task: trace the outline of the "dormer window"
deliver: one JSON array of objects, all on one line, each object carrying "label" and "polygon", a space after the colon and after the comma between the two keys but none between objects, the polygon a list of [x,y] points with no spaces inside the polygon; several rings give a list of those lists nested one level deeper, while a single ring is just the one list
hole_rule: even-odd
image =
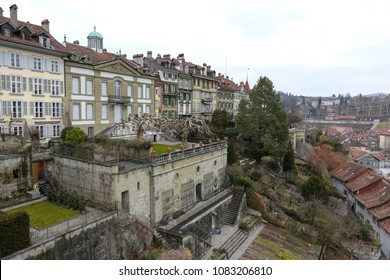
[{"label": "dormer window", "polygon": [[11,36],[11,30],[8,28],[4,28],[4,35],[7,36]]},{"label": "dormer window", "polygon": [[50,38],[48,38],[43,36],[39,36],[39,40],[42,45],[46,48],[51,48],[50,42]]}]

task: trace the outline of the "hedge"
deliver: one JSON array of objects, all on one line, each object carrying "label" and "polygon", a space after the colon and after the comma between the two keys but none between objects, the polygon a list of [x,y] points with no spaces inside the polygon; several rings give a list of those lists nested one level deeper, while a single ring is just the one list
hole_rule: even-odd
[{"label": "hedge", "polygon": [[24,211],[23,211],[7,215],[6,213],[0,214],[0,256],[3,257],[25,248],[31,245],[30,235],[29,220],[29,215]]}]

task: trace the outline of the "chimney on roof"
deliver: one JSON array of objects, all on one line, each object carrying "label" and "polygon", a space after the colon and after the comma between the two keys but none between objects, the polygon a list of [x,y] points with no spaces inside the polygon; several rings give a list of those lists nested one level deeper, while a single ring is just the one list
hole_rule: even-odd
[{"label": "chimney on roof", "polygon": [[107,51],[107,49],[105,47],[103,50],[103,53],[106,53]]},{"label": "chimney on roof", "polygon": [[161,65],[161,55],[159,54],[157,54],[156,61],[157,64]]},{"label": "chimney on roof", "polygon": [[50,23],[48,19],[46,19],[41,22],[41,27],[48,33],[50,33],[49,23],[50,25]]},{"label": "chimney on roof", "polygon": [[18,18],[17,14],[17,10],[18,8],[16,4],[14,4],[10,6],[10,23],[13,27],[17,27]]},{"label": "chimney on roof", "polygon": [[143,63],[143,54],[134,54],[133,57],[133,61],[139,65],[141,65],[142,67]]},{"label": "chimney on roof", "polygon": [[2,8],[0,6],[0,16],[3,16],[3,12],[4,12]]},{"label": "chimney on roof", "polygon": [[147,51],[147,57],[148,59],[152,59],[152,51]]},{"label": "chimney on roof", "polygon": [[79,45],[80,44],[78,40],[76,40],[72,42],[74,43],[72,44]]}]

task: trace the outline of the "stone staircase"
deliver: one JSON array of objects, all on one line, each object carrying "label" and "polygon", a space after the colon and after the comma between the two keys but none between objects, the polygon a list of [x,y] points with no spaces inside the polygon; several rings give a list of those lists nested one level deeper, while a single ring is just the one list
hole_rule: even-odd
[{"label": "stone staircase", "polygon": [[242,199],[243,195],[244,194],[242,190],[236,190],[233,192],[233,196],[231,201],[229,205],[228,206],[227,213],[224,219],[224,224],[233,226],[236,224],[238,213]]},{"label": "stone staircase", "polygon": [[243,230],[239,229],[218,249],[221,250],[225,250],[227,258],[227,259],[231,258],[231,257],[235,252],[248,237],[248,232],[247,232]]},{"label": "stone staircase", "polygon": [[164,237],[162,234],[161,234],[155,229],[153,232],[154,237],[155,237],[160,240],[161,240],[162,244],[163,247],[168,249],[172,249],[172,247]]}]

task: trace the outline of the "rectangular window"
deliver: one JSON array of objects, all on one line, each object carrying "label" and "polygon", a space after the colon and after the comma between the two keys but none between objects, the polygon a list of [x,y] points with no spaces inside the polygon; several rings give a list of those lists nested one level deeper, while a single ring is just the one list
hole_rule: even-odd
[{"label": "rectangular window", "polygon": [[92,95],[93,91],[93,84],[92,80],[87,80],[86,83],[86,94],[91,95]]},{"label": "rectangular window", "polygon": [[168,96],[164,96],[163,99],[163,105],[167,106],[168,104]]},{"label": "rectangular window", "polygon": [[130,97],[132,96],[132,86],[130,83],[127,87],[127,96]]},{"label": "rectangular window", "polygon": [[10,53],[10,66],[13,67],[21,67],[20,56],[22,56],[18,53]]},{"label": "rectangular window", "polygon": [[105,120],[108,118],[107,109],[107,104],[102,104],[102,119]]},{"label": "rectangular window", "polygon": [[33,83],[33,94],[40,95],[42,95],[43,91],[42,80],[41,78],[34,78],[32,79]]},{"label": "rectangular window", "polygon": [[60,137],[60,125],[53,125],[52,128],[52,137]]},{"label": "rectangular window", "polygon": [[147,86],[145,92],[145,97],[143,98],[147,99],[150,99],[150,88],[151,87]]},{"label": "rectangular window", "polygon": [[34,55],[33,60],[33,70],[37,70],[42,71],[42,58],[40,57],[35,57]]},{"label": "rectangular window", "polygon": [[23,116],[23,105],[22,101],[12,101],[12,117],[15,118],[22,118]]},{"label": "rectangular window", "polygon": [[145,113],[150,114],[150,105],[146,105],[145,112]]},{"label": "rectangular window", "polygon": [[143,105],[138,105],[138,115],[141,115],[143,113],[142,106]]},{"label": "rectangular window", "polygon": [[20,76],[11,76],[11,93],[21,93],[22,91],[22,77]]},{"label": "rectangular window", "polygon": [[59,96],[60,94],[60,81],[58,80],[51,80],[51,94],[55,96]]},{"label": "rectangular window", "polygon": [[93,105],[92,103],[88,103],[86,109],[87,107],[87,119],[93,119]]},{"label": "rectangular window", "polygon": [[14,135],[23,136],[23,126],[15,126],[11,127],[11,133]]},{"label": "rectangular window", "polygon": [[79,78],[77,77],[73,77],[72,80],[72,93],[75,94],[79,94]]},{"label": "rectangular window", "polygon": [[107,83],[106,81],[102,81],[101,86],[101,95],[103,96],[107,96]]},{"label": "rectangular window", "polygon": [[55,60],[51,60],[51,72],[57,73],[61,72],[59,70],[59,61]]},{"label": "rectangular window", "polygon": [[114,87],[115,97],[120,97],[121,95],[121,82],[117,80],[116,80],[114,84]]},{"label": "rectangular window", "polygon": [[80,105],[78,104],[73,104],[72,108],[73,114],[73,120],[77,120],[80,119]]},{"label": "rectangular window", "polygon": [[59,102],[52,102],[52,117],[55,118],[61,117],[61,103]]},{"label": "rectangular window", "polygon": [[7,28],[4,28],[4,35],[9,37],[10,35],[11,37],[11,30]]},{"label": "rectangular window", "polygon": [[34,117],[37,118],[43,118],[44,116],[44,102],[40,101],[35,101],[34,104]]},{"label": "rectangular window", "polygon": [[36,128],[38,131],[39,136],[40,140],[41,138],[45,138],[45,134],[44,131],[45,133],[44,125],[37,125]]},{"label": "rectangular window", "polygon": [[141,99],[142,97],[142,86],[138,86],[138,98]]},{"label": "rectangular window", "polygon": [[127,113],[129,117],[132,113],[132,106],[130,105],[128,106],[127,107]]}]

